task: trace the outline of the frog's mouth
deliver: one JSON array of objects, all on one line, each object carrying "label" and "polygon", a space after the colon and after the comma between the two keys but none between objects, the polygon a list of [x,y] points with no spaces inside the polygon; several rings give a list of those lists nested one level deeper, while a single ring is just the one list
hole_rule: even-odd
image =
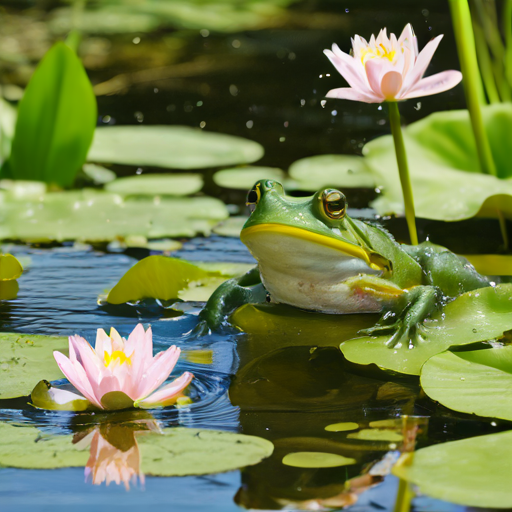
[{"label": "frog's mouth", "polygon": [[316,244],[329,249],[333,249],[346,258],[356,258],[363,261],[372,269],[378,271],[382,271],[386,269],[379,256],[371,252],[360,246],[335,238],[317,233],[304,229],[298,227],[275,223],[265,223],[252,226],[243,229],[240,236],[242,242],[249,247],[254,256],[258,259],[254,242],[263,235],[276,235],[298,239],[304,242]]}]

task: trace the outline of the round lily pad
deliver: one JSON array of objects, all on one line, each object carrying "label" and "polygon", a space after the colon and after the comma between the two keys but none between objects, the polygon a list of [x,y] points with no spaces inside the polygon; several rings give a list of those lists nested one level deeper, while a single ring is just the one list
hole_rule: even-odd
[{"label": "round lily pad", "polygon": [[341,432],[353,430],[357,430],[359,427],[358,423],[352,422],[343,422],[339,423],[331,424],[325,427],[325,430],[331,432]]},{"label": "round lily pad", "polygon": [[238,137],[210,132],[183,126],[113,126],[96,128],[92,145],[87,156],[88,161],[134,165],[145,165],[176,169],[199,169],[253,162],[261,158],[264,152],[262,146],[255,142]]},{"label": "round lily pad", "polygon": [[379,441],[400,442],[403,440],[403,436],[398,432],[394,430],[386,429],[362,429],[361,431],[354,433],[347,434],[347,438],[360,440],[367,441]]},{"label": "round lily pad", "polygon": [[512,431],[477,437],[435,445],[402,455],[393,469],[392,473],[402,479],[417,485],[421,493],[445,501],[468,506],[488,508],[512,508],[512,488],[510,484],[512,453]]},{"label": "round lily pad", "polygon": [[203,183],[203,177],[199,174],[188,173],[190,174],[153,174],[139,175],[117,179],[107,184],[105,188],[107,191],[125,196],[130,195],[142,195],[157,196],[161,195],[182,196],[193,194],[201,190]]},{"label": "round lily pad", "polygon": [[483,416],[512,420],[512,346],[454,353],[447,351],[428,360],[424,365],[421,372],[421,384],[426,394],[431,398],[456,411]]},{"label": "round lily pad", "polygon": [[393,346],[388,344],[391,335],[362,337],[343,342],[340,347],[346,358],[350,361],[361,365],[375,364],[381,368],[405,374],[419,375],[421,367],[428,359],[452,346],[464,345],[501,337],[505,331],[512,329],[512,284],[502,284],[497,286],[479,289],[462,295],[426,320],[422,333],[423,341]]},{"label": "round lily pad", "polygon": [[285,455],[282,461],[283,464],[289,466],[303,468],[326,468],[337,467],[355,464],[357,460],[350,458],[348,458],[338,454],[319,452],[295,452]]},{"label": "round lily pad", "polygon": [[68,345],[68,339],[64,337],[57,337],[9,333],[0,333],[0,399],[6,399],[29,395],[36,384],[41,380],[45,379],[50,381],[64,377],[53,357],[53,351],[57,350],[67,353]]},{"label": "round lily pad", "polygon": [[263,179],[268,179],[272,180],[283,181],[285,177],[285,174],[280,168],[249,166],[245,167],[220,170],[214,174],[213,179],[216,184],[224,188],[244,190],[250,190],[257,181]]}]

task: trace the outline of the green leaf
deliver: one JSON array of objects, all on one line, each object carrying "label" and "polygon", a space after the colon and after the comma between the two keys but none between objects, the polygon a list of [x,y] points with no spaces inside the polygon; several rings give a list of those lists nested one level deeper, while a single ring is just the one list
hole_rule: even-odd
[{"label": "green leaf", "polygon": [[[502,103],[482,108],[485,126],[498,172],[498,177],[479,173],[479,162],[467,110],[437,112],[413,124],[403,130],[409,165],[417,217],[439,220],[456,221],[470,218],[476,215],[496,217],[498,210],[503,212],[508,218],[512,218],[512,181],[508,179],[512,176],[508,149],[512,143],[512,104]],[[365,160],[375,177],[377,186],[382,190],[382,196],[372,203],[380,214],[403,213],[403,201],[392,137],[384,136],[368,143],[364,148]]]},{"label": "green leaf", "polygon": [[75,393],[59,390],[61,396],[56,396],[55,391],[57,390],[46,380],[42,380],[35,386],[30,395],[31,403],[34,407],[46,410],[82,411],[91,409],[94,410],[99,410],[83,397],[78,397]]},{"label": "green leaf", "polygon": [[23,268],[19,261],[13,255],[9,254],[0,254],[0,281],[7,281],[14,280],[21,276],[23,272]]},{"label": "green leaf", "polygon": [[363,429],[358,432],[348,434],[346,438],[352,439],[356,439],[364,441],[379,441],[400,442],[404,439],[401,433],[388,429]]},{"label": "green leaf", "polygon": [[132,408],[134,405],[134,401],[127,395],[121,391],[112,391],[105,394],[101,397],[101,404],[108,410],[120,410]]},{"label": "green leaf", "polygon": [[8,159],[11,151],[11,146],[15,127],[17,112],[15,108],[9,103],[0,97],[0,164]]},{"label": "green leaf", "polygon": [[426,362],[421,371],[421,383],[426,395],[451,409],[462,412],[481,416],[512,420],[512,347],[506,347],[456,353],[447,352],[437,355]]},{"label": "green leaf", "polygon": [[145,165],[176,169],[198,169],[254,162],[262,157],[264,152],[262,146],[255,142],[238,137],[210,132],[183,126],[115,126],[111,127],[101,127],[96,130],[92,146],[87,157],[88,161],[134,165]]},{"label": "green leaf", "polygon": [[479,274],[491,276],[512,276],[512,255],[484,254],[473,254],[463,256],[474,266]]},{"label": "green leaf", "polygon": [[147,197],[123,199],[120,195],[89,189],[79,191],[53,192],[41,195],[37,198],[25,198],[6,197],[0,215],[0,238],[19,240],[42,241],[54,240],[58,241],[73,240],[100,242],[133,236],[143,236],[147,238],[177,237],[184,236],[192,237],[199,233],[209,235],[213,226],[229,215],[221,200],[205,196],[190,198]]},{"label": "green leaf", "polygon": [[400,478],[417,485],[421,493],[445,501],[468,506],[490,508],[512,508],[512,489],[510,483],[512,452],[512,431],[500,433],[440,444],[421,449],[413,453],[404,454],[393,469],[392,473]]},{"label": "green leaf", "polygon": [[250,190],[257,181],[263,179],[267,179],[276,180],[281,182],[285,179],[285,174],[281,169],[269,167],[248,166],[239,168],[221,170],[215,173],[213,177],[214,182],[219,186],[231,189]]},{"label": "green leaf", "polygon": [[501,337],[505,331],[512,329],[512,284],[502,284],[495,287],[482,288],[462,295],[426,320],[424,324],[423,340],[412,345],[392,346],[386,345],[391,336],[363,337],[354,339],[341,343],[340,347],[345,357],[351,362],[364,365],[375,364],[381,368],[405,374],[419,375],[421,367],[429,358],[453,346],[458,346]]},{"label": "green leaf", "polygon": [[116,174],[112,171],[102,166],[97,165],[93,164],[85,164],[82,166],[82,170],[86,177],[94,183],[94,184],[101,185],[108,183],[116,179]]},{"label": "green leaf", "polygon": [[105,186],[107,191],[125,196],[132,196],[143,195],[158,196],[162,195],[179,196],[191,195],[201,190],[203,186],[203,179],[201,174],[151,174],[134,176],[116,179]]},{"label": "green leaf", "polygon": [[0,333],[0,399],[6,399],[29,395],[38,382],[44,379],[51,381],[64,377],[53,357],[53,351],[57,350],[67,353],[68,341],[66,337],[57,337],[9,333]]},{"label": "green leaf", "polygon": [[93,135],[96,123],[97,110],[95,97],[90,82],[80,61],[71,49],[60,41],[49,50],[34,73],[19,104],[15,135],[9,162],[10,176],[15,179],[34,180],[57,184],[61,186],[70,186],[85,160]]},{"label": "green leaf", "polygon": [[[227,432],[181,428],[167,428],[162,433],[146,432],[137,438],[141,462],[141,469],[144,474],[158,476],[172,476],[201,475],[229,471],[257,463],[272,454],[273,448],[272,443],[262,438]],[[41,438],[41,432],[33,427],[18,427],[0,422],[0,466],[21,468],[40,469],[85,466],[89,457],[89,448],[81,443],[73,444],[73,436],[69,435]],[[102,431],[108,430],[108,424],[102,426]]]},{"label": "green leaf", "polygon": [[138,439],[141,455],[141,469],[145,474],[159,476],[174,476],[197,475],[224,472],[255,464],[272,454],[273,446],[271,442],[259,437],[211,430],[202,430],[183,428],[164,429],[164,435],[148,435],[142,436]]},{"label": "green leaf", "polygon": [[290,453],[284,456],[282,460],[283,465],[302,468],[328,468],[337,467],[355,464],[357,460],[350,458],[348,458],[341,455],[321,452],[297,452],[293,453]]},{"label": "green leaf", "polygon": [[213,228],[213,232],[221,236],[239,238],[242,229],[244,225],[248,218],[244,216],[232,216],[222,221],[216,226]]},{"label": "green leaf", "polygon": [[150,298],[168,301],[179,297],[179,292],[188,286],[191,281],[204,281],[211,277],[220,277],[219,273],[206,271],[188,262],[174,258],[156,255],[142,259],[128,271],[108,294],[107,301],[112,304],[120,304]]},{"label": "green leaf", "polygon": [[375,178],[366,165],[366,160],[362,157],[351,155],[321,155],[302,159],[293,163],[289,169],[289,173],[292,179],[296,181],[295,187],[299,189],[306,190],[315,191],[323,187],[329,186],[339,188],[373,188],[375,185]]},{"label": "green leaf", "polygon": [[19,290],[19,286],[16,280],[11,280],[7,281],[0,281],[0,300],[9,300],[16,299]]},{"label": "green leaf", "polygon": [[359,424],[354,422],[340,422],[342,423],[331,424],[325,427],[325,430],[331,432],[341,432],[345,431],[356,430],[359,428]]}]

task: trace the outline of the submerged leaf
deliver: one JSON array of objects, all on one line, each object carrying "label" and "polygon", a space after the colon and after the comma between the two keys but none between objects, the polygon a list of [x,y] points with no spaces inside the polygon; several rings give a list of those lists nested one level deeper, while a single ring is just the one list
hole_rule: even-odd
[{"label": "submerged leaf", "polygon": [[57,337],[9,333],[0,333],[0,399],[13,398],[23,396],[28,396],[39,381],[45,379],[50,381],[62,378],[62,373],[57,365],[53,356],[53,350],[67,352],[68,346],[68,340],[64,337]]},{"label": "submerged leaf", "polygon": [[426,362],[421,371],[421,384],[426,394],[434,400],[453,410],[481,416],[512,420],[512,346],[454,353],[447,352],[437,355]]},{"label": "submerged leaf", "polygon": [[509,483],[512,472],[512,431],[500,433],[440,444],[421,449],[413,453],[404,454],[395,466],[392,473],[402,479],[419,486],[420,492],[435,498],[467,506],[491,508],[512,508],[512,488]]},{"label": "submerged leaf", "polygon": [[125,196],[133,195],[134,196],[141,195],[158,196],[163,195],[180,196],[191,195],[201,190],[203,183],[202,175],[189,173],[191,174],[150,174],[140,175],[116,179],[107,184],[105,188],[107,191]]},{"label": "submerged leaf", "polygon": [[363,337],[354,339],[341,343],[340,347],[345,357],[351,362],[364,365],[375,364],[381,368],[405,374],[419,375],[421,367],[428,359],[452,346],[464,345],[501,337],[505,331],[512,329],[512,284],[502,284],[495,287],[482,288],[462,295],[426,320],[421,333],[422,340],[413,340],[412,345],[387,346],[391,336]]},{"label": "submerged leaf", "polygon": [[34,180],[66,186],[72,185],[77,173],[83,164],[94,134],[97,110],[95,97],[90,82],[80,61],[73,51],[60,41],[49,50],[34,73],[19,104],[16,128],[9,163],[9,176],[15,179]]},{"label": "submerged leaf", "polygon": [[115,163],[131,165],[147,165],[173,169],[198,169],[253,162],[261,158],[264,151],[261,145],[255,142],[238,137],[222,134],[207,132],[183,126],[116,126],[98,128],[95,133],[94,140],[88,155],[87,160],[94,162]]},{"label": "submerged leaf", "polygon": [[[512,187],[509,149],[512,143],[512,106],[508,103],[501,103],[482,108],[485,127],[498,173],[498,177],[480,173],[479,160],[467,110],[449,111],[434,113],[404,129],[404,137],[409,163],[412,187],[414,195],[416,216],[429,219],[452,221],[462,220],[478,215],[496,217],[498,211],[502,211],[507,218],[512,218]],[[364,148],[365,160],[375,177],[377,186],[382,189],[382,196],[372,203],[380,214],[399,213],[404,212],[403,201],[392,135],[371,140]]]}]

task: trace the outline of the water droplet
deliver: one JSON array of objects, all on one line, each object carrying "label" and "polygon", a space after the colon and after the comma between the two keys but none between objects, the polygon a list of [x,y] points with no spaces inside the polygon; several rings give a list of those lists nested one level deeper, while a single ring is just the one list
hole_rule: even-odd
[{"label": "water droplet", "polygon": [[241,47],[241,43],[238,39],[234,39],[231,44],[232,44],[232,46],[236,49],[240,48]]},{"label": "water droplet", "polygon": [[200,35],[205,38],[209,36],[210,33],[209,30],[205,29],[201,29],[200,31]]},{"label": "water droplet", "polygon": [[206,122],[205,121],[201,121],[199,125],[202,130],[206,125]]},{"label": "water droplet", "polygon": [[138,44],[141,42],[141,38],[137,36],[138,37],[133,38],[132,42],[137,45]]},{"label": "water droplet", "polygon": [[248,120],[246,123],[246,127],[249,129],[251,129],[253,127],[254,123],[252,120]]},{"label": "water droplet", "polygon": [[236,85],[232,84],[229,87],[229,91],[232,96],[237,96],[239,91],[238,87]]},{"label": "water droplet", "polygon": [[465,381],[465,377],[460,377],[461,382],[462,381]]}]

